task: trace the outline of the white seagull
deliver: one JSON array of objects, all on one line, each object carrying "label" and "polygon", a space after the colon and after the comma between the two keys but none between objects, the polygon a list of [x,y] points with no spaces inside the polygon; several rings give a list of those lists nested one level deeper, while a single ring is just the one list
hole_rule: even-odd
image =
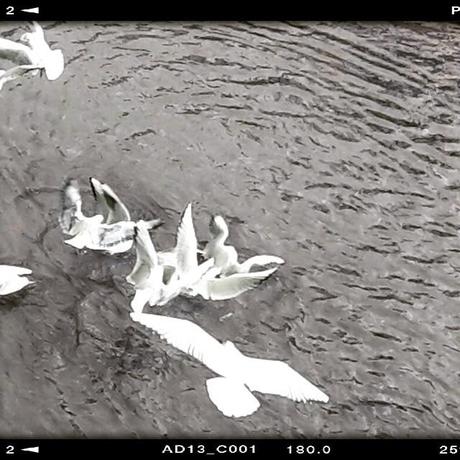
[{"label": "white seagull", "polygon": [[223,414],[228,417],[242,417],[254,413],[261,405],[252,392],[258,392],[286,397],[297,402],[317,401],[327,403],[329,399],[327,395],[294,370],[286,362],[247,357],[240,352],[232,342],[228,341],[221,343],[193,322],[186,320],[157,315],[140,313],[131,313],[131,318],[136,321],[151,329],[173,346],[197,359],[214,372],[221,376],[206,380],[207,389],[210,399]]},{"label": "white seagull", "polygon": [[192,208],[189,202],[181,217],[176,236],[176,245],[171,251],[157,252],[144,223],[138,223],[135,228],[134,235],[137,259],[134,268],[127,277],[127,281],[135,286],[136,293],[130,305],[135,312],[142,312],[144,305],[148,302],[150,306],[163,305],[179,295],[187,293],[189,287],[194,285],[212,266],[214,262],[211,258],[199,266],[197,256],[197,243],[192,216]]},{"label": "white seagull", "polygon": [[20,42],[16,42],[5,38],[0,38],[0,58],[10,60],[19,65],[7,71],[2,71],[2,75],[0,75],[0,90],[4,83],[15,79],[27,72],[35,75],[40,71],[44,71],[49,80],[56,80],[62,73],[64,69],[64,58],[61,49],[51,49],[45,39],[44,32],[41,26],[34,21],[31,26],[31,31],[23,34],[20,38]]},{"label": "white seagull", "polygon": [[[214,258],[215,267],[220,269],[220,274],[224,276],[239,273],[249,273],[253,265],[262,266],[274,263],[279,265],[284,263],[284,260],[280,257],[268,255],[260,255],[254,256],[241,263],[238,262],[238,254],[235,248],[229,245],[224,245],[229,235],[228,227],[222,216],[215,216],[211,218],[209,227],[213,237],[207,244],[202,252],[204,258]],[[275,268],[272,273],[278,269]]]},{"label": "white seagull", "polygon": [[[91,186],[98,206],[104,209],[103,214],[99,214],[89,217],[82,214],[82,202],[78,182],[74,179],[70,179],[64,187],[62,195],[62,209],[59,220],[62,231],[66,234],[73,237],[64,242],[79,249],[85,248],[106,251],[112,254],[126,252],[132,247],[136,222],[132,221],[129,213],[126,207],[107,184],[103,184],[94,178],[90,178]],[[162,222],[159,218],[148,221],[142,221],[148,229],[158,227]]]},{"label": "white seagull", "polygon": [[20,290],[26,286],[33,283],[24,275],[29,275],[33,272],[29,269],[20,267],[5,265],[0,265],[0,295],[5,295],[13,293]]}]

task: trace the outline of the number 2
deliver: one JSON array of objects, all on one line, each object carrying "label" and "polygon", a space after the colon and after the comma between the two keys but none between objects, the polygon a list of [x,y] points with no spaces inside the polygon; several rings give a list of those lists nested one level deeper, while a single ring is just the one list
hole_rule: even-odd
[{"label": "number 2", "polygon": [[14,7],[12,6],[7,6],[6,9],[6,15],[14,15]]},{"label": "number 2", "polygon": [[6,454],[14,454],[14,446],[10,445],[6,446]]}]

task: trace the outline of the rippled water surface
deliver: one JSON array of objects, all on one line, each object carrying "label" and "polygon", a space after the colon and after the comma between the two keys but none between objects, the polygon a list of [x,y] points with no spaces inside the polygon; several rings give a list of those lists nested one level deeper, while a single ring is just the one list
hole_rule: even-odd
[{"label": "rippled water surface", "polygon": [[[305,23],[134,24],[46,23],[47,40],[64,51],[67,67],[61,78],[53,82],[35,77],[6,85],[0,96],[0,262],[31,267],[36,284],[17,294],[0,298],[0,434],[4,436],[272,436],[291,437],[460,436],[460,313],[460,175],[460,27],[454,24]],[[179,298],[155,312],[195,321],[220,340],[231,339],[247,355],[284,360],[331,396],[329,404],[298,404],[280,397],[258,395],[262,407],[252,416],[237,420],[226,418],[209,402],[204,381],[215,375],[197,361],[171,347],[129,318],[131,290],[123,279],[134,263],[134,252],[113,256],[66,247],[57,222],[62,182],[69,175],[81,181],[85,211],[94,209],[87,179],[91,175],[109,183],[124,200],[135,218],[161,217],[166,223],[155,232],[155,242],[160,249],[172,246],[179,216],[188,201],[194,201],[194,218],[199,240],[207,240],[209,215],[219,212],[229,220],[231,241],[244,257],[263,252],[282,256],[287,262],[266,284],[233,300],[217,302]],[[2,24],[0,33],[14,39],[25,29],[21,24]]]}]

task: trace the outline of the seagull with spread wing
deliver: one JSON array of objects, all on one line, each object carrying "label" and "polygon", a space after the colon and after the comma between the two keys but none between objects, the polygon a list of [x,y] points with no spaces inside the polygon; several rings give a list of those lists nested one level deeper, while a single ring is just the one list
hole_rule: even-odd
[{"label": "seagull with spread wing", "polygon": [[[97,214],[93,216],[85,216],[82,212],[82,202],[77,179],[71,179],[66,182],[62,194],[62,208],[59,220],[62,231],[72,237],[64,242],[79,249],[86,248],[96,250],[106,251],[112,254],[126,252],[132,247],[136,222],[132,221],[130,214],[126,207],[110,187],[94,178],[90,178],[91,187],[98,207],[102,209],[102,214]],[[159,218],[148,221],[142,221],[148,229],[155,228],[163,223]]]},{"label": "seagull with spread wing", "polygon": [[247,416],[255,412],[261,404],[251,392],[258,392],[286,397],[297,402],[317,401],[327,403],[329,399],[327,395],[284,362],[280,361],[254,358],[246,356],[240,352],[232,342],[228,341],[221,343],[196,324],[187,320],[157,315],[133,312],[131,318],[155,332],[163,339],[173,346],[197,359],[214,372],[220,376],[206,380],[207,389],[210,399],[223,414],[228,417],[240,417]]}]

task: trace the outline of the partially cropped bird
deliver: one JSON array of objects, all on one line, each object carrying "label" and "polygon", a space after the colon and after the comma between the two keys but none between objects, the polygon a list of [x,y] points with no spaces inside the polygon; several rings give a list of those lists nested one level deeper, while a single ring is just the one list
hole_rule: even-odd
[{"label": "partially cropped bird", "polygon": [[29,269],[20,267],[5,265],[0,265],[0,295],[5,295],[10,294],[16,292],[20,290],[26,286],[33,283],[24,275],[29,275],[33,272]]},{"label": "partially cropped bird", "polygon": [[8,70],[2,70],[2,75],[0,75],[0,90],[5,83],[15,79],[27,73],[35,75],[43,71],[49,80],[56,80],[62,73],[64,69],[64,57],[61,49],[51,49],[45,39],[44,31],[38,23],[33,21],[30,32],[24,33],[17,42],[0,37],[0,58],[12,61],[18,65]]},{"label": "partially cropped bird", "polygon": [[260,404],[258,400],[251,392],[257,392],[283,396],[298,402],[316,401],[326,403],[330,399],[327,395],[284,362],[275,360],[260,359],[248,357],[242,354],[231,341],[221,343],[196,324],[187,320],[157,315],[133,312],[130,317],[135,321],[140,323],[155,332],[173,346],[197,359],[214,372],[220,376],[206,380],[207,389],[210,399],[225,416],[232,417],[240,417],[247,416],[253,413],[259,408]]}]

